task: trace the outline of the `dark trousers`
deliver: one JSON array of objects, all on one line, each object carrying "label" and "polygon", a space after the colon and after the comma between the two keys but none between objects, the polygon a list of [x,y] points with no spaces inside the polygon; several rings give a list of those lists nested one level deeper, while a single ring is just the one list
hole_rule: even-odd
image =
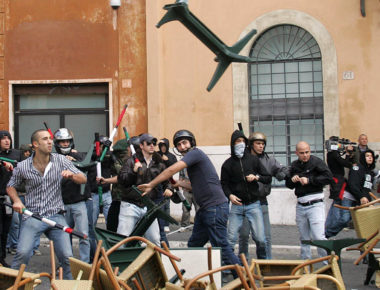
[{"label": "dark trousers", "polygon": [[9,229],[11,224],[12,216],[13,215],[7,215],[6,212],[5,206],[4,206],[1,201],[0,208],[0,261],[4,260],[6,256],[6,246]]},{"label": "dark trousers", "polygon": [[119,216],[120,208],[121,201],[117,201],[116,200],[112,201],[108,214],[106,228],[110,231],[117,232],[118,224],[119,220]]},{"label": "dark trousers", "polygon": [[222,253],[222,259],[225,265],[241,264],[240,260],[234,253],[232,248],[227,239],[227,223],[229,211],[229,207],[227,202],[204,209],[199,209],[196,213],[193,231],[188,243],[188,247],[203,247],[209,240],[213,247],[221,247]]}]

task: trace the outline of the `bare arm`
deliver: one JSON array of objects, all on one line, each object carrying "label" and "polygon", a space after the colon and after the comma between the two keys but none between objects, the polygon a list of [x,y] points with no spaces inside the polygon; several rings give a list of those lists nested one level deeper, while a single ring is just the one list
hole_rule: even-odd
[{"label": "bare arm", "polygon": [[148,184],[142,184],[138,186],[139,190],[143,191],[143,195],[144,195],[151,191],[154,187],[168,179],[178,172],[187,167],[186,163],[182,161],[178,161],[171,166],[166,169]]},{"label": "bare arm", "polygon": [[96,178],[97,183],[104,184],[117,184],[118,182],[118,177],[117,175],[109,178],[99,177]]},{"label": "bare arm", "polygon": [[63,178],[71,179],[74,182],[78,184],[85,184],[87,181],[87,177],[82,173],[78,173],[76,174],[69,170],[63,170],[61,174]]},{"label": "bare arm", "polygon": [[12,199],[13,203],[13,208],[16,212],[21,213],[22,213],[22,209],[25,208],[25,207],[21,201],[19,197],[15,188],[13,187],[7,187],[6,191],[7,191],[8,196]]},{"label": "bare arm", "polygon": [[178,186],[179,186],[187,190],[192,190],[191,182],[189,180],[185,179],[181,179],[177,181]]}]

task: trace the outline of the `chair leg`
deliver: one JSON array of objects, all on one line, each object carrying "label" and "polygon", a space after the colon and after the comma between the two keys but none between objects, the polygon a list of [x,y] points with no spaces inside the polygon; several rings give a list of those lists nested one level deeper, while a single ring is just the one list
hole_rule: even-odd
[{"label": "chair leg", "polygon": [[23,263],[20,267],[18,274],[16,278],[13,286],[13,290],[17,290],[18,288],[18,286],[17,286],[20,282],[22,278],[23,273],[24,273],[26,265],[24,264]]}]

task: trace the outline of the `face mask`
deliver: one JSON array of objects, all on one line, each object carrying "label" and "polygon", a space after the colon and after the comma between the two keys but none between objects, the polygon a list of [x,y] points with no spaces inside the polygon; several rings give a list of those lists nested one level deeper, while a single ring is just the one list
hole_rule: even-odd
[{"label": "face mask", "polygon": [[239,143],[235,145],[234,146],[234,152],[235,154],[238,158],[242,158],[244,154],[245,148],[245,144],[246,143],[243,142]]}]

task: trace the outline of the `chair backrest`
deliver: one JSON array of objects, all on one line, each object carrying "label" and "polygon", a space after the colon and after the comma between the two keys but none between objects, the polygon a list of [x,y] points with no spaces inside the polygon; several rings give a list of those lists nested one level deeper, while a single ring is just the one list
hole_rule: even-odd
[{"label": "chair backrest", "polygon": [[[354,226],[356,233],[359,238],[367,238],[371,235],[377,230],[380,229],[380,206],[376,205],[372,206],[359,209],[350,209],[351,215],[353,220]],[[380,239],[380,230],[376,237]]]}]

